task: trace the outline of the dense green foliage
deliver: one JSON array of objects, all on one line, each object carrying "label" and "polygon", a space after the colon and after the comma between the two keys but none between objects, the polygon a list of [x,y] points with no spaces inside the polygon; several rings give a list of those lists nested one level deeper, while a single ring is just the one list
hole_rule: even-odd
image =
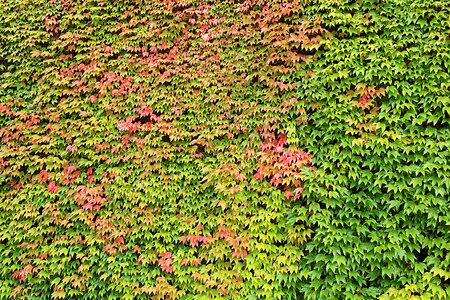
[{"label": "dense green foliage", "polygon": [[313,155],[313,164],[318,170],[304,181],[304,203],[298,206],[299,216],[306,207],[313,213],[305,224],[314,230],[314,238],[303,247],[307,253],[300,263],[300,274],[291,287],[300,290],[309,298],[331,299],[335,298],[368,299],[375,298],[387,291],[382,299],[405,299],[419,294],[424,299],[449,299],[450,199],[450,73],[450,1],[350,1],[346,6],[336,2],[333,6],[311,6],[312,14],[324,17],[324,27],[333,32],[328,47],[319,53],[316,62],[309,66],[315,75],[298,83],[297,93],[301,99],[308,99],[308,123],[297,128],[302,147]]},{"label": "dense green foliage", "polygon": [[40,299],[59,298],[96,299],[450,299],[450,73],[450,1],[422,0],[302,0],[287,2],[276,0],[171,1],[41,0],[6,1],[0,8],[0,275],[0,298]]}]

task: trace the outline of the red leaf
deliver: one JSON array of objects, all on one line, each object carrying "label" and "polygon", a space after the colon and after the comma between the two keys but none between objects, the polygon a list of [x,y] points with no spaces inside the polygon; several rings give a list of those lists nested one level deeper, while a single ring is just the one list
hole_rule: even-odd
[{"label": "red leaf", "polygon": [[32,269],[33,268],[32,265],[28,265],[23,268],[25,269],[15,271],[11,276],[19,280],[21,283],[25,281],[26,277],[28,274]]},{"label": "red leaf", "polygon": [[171,252],[167,252],[163,254],[163,256],[159,259],[158,260],[158,264],[164,272],[171,273],[175,270],[174,269],[172,266],[173,262],[172,257],[171,259],[172,254]]},{"label": "red leaf", "polygon": [[48,184],[48,188],[47,188],[49,192],[56,193],[58,192],[58,188],[60,188],[54,183],[56,182],[52,181]]},{"label": "red leaf", "polygon": [[91,210],[93,208],[93,204],[91,203],[87,203],[85,204],[81,207],[85,210]]},{"label": "red leaf", "polygon": [[66,150],[72,152],[72,153],[77,151],[78,149],[78,147],[76,146],[68,145],[66,148]]},{"label": "red leaf", "polygon": [[23,186],[23,184],[19,181],[16,186],[17,191],[18,190],[22,188]]}]

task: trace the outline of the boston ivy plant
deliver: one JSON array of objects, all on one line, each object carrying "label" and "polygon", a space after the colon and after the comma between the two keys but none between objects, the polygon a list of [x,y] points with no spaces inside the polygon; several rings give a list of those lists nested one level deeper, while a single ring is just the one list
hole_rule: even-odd
[{"label": "boston ivy plant", "polygon": [[152,1],[68,0],[7,0],[0,8],[0,235],[0,298],[30,299],[447,299],[450,295],[449,285],[450,165],[450,73],[450,1],[388,0],[294,0]]}]

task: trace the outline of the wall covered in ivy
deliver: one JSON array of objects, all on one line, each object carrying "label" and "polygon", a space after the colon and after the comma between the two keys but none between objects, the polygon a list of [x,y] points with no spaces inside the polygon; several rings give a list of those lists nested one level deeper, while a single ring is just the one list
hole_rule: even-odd
[{"label": "wall covered in ivy", "polygon": [[450,1],[424,0],[226,0],[218,1],[196,0],[115,1],[99,0],[7,0],[0,8],[0,262],[0,298],[33,299],[450,299]]}]

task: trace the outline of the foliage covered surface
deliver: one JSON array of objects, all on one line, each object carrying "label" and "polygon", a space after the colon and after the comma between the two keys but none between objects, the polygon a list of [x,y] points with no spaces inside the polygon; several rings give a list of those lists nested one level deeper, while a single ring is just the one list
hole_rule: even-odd
[{"label": "foliage covered surface", "polygon": [[450,152],[450,79],[450,1],[417,0],[233,1],[78,1],[8,0],[0,9],[0,262],[0,298],[12,297],[32,299],[65,298],[90,299],[364,299],[449,298],[450,262]]}]

